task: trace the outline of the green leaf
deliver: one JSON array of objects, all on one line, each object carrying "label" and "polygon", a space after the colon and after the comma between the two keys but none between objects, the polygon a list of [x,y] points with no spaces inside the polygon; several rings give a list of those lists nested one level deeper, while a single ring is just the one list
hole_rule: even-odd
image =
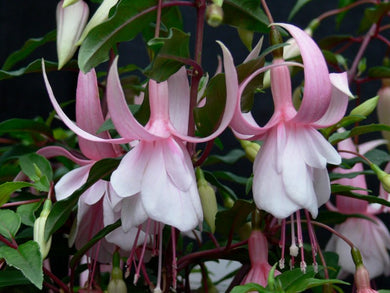
[{"label": "green leaf", "polygon": [[342,195],[345,196],[362,200],[364,200],[370,203],[377,203],[385,206],[390,207],[390,202],[382,198],[375,196],[367,195],[363,195],[359,193],[353,192],[351,191],[358,190],[366,190],[352,186],[343,185],[337,184],[332,184],[331,186],[331,190],[332,194]]},{"label": "green leaf", "polygon": [[44,157],[35,153],[31,153],[20,157],[19,162],[23,173],[27,175],[35,183],[34,186],[39,190],[48,192],[50,188],[50,183],[53,177],[53,173],[50,162]]},{"label": "green leaf", "polygon": [[236,286],[229,292],[234,293],[239,293],[256,292],[260,292],[264,293],[273,292],[266,289],[260,285],[255,283],[246,283],[248,284]]},{"label": "green leaf", "polygon": [[297,0],[297,1],[294,6],[292,10],[291,9],[290,13],[288,17],[289,22],[301,8],[309,2],[312,0]]},{"label": "green leaf", "polygon": [[45,241],[68,220],[70,214],[77,203],[80,196],[90,187],[99,180],[104,178],[112,173],[118,166],[120,161],[116,159],[104,159],[95,163],[91,169],[86,183],[71,195],[67,199],[59,201],[54,204],[52,209],[47,219],[45,227]]},{"label": "green leaf", "polygon": [[373,66],[375,67],[371,67],[368,71],[368,76],[374,78],[390,78],[390,68],[386,66]]},{"label": "green leaf", "polygon": [[16,249],[6,246],[0,247],[0,257],[5,259],[8,265],[16,268],[22,272],[24,276],[32,282],[37,288],[42,289],[43,278],[42,263],[42,258],[40,253],[39,244],[34,241],[29,241],[25,243],[20,245]]},{"label": "green leaf", "polygon": [[245,29],[252,31],[260,32],[265,33],[270,32],[268,27],[269,23],[268,19],[263,11],[260,6],[260,2],[256,0],[224,0],[223,5],[224,17],[223,22],[226,24]]},{"label": "green leaf", "polygon": [[80,69],[84,72],[88,72],[94,67],[103,62],[108,60],[110,49],[115,48],[116,44],[125,41],[129,41],[133,39],[156,19],[156,2],[153,0],[144,0],[140,1],[128,0],[122,0],[117,6],[113,15],[105,22],[99,25],[90,31],[80,48],[78,58],[78,62]]},{"label": "green leaf", "polygon": [[334,145],[341,141],[346,139],[352,137],[368,133],[382,131],[390,131],[390,126],[383,124],[371,124],[367,125],[359,126],[353,128],[352,130],[348,130],[344,132],[340,133],[336,133],[332,134],[329,138],[329,142]]},{"label": "green leaf", "polygon": [[33,184],[25,182],[21,182],[16,181],[12,182],[6,182],[0,185],[0,206],[1,206],[7,202],[8,202],[9,199],[11,194],[16,191],[22,188],[27,187],[33,186]]},{"label": "green leaf", "polygon": [[211,79],[207,87],[204,95],[207,96],[206,103],[203,107],[194,109],[194,117],[197,129],[201,136],[206,136],[211,134],[216,128],[219,122],[224,110],[226,101],[226,97],[225,74],[218,74]]},{"label": "green leaf", "polygon": [[18,285],[24,285],[32,283],[23,275],[21,271],[15,269],[9,268],[8,269],[0,271],[0,288],[1,288]]},{"label": "green leaf", "polygon": [[232,228],[236,233],[242,225],[246,223],[248,216],[255,208],[254,202],[249,201],[240,199],[236,200],[232,208],[228,210],[218,212],[216,216],[216,232],[226,236],[230,235],[229,234]]},{"label": "green leaf", "polygon": [[0,125],[0,133],[13,133],[24,132],[22,133],[28,132],[41,134],[51,138],[53,137],[53,134],[50,128],[44,123],[28,119],[24,119],[14,118],[1,122]]},{"label": "green leaf", "polygon": [[16,211],[19,216],[20,216],[21,220],[22,223],[27,226],[33,227],[35,222],[36,218],[34,213],[38,210],[42,203],[42,201],[38,201],[40,202],[29,203],[31,204],[25,204],[18,206],[17,210]]},{"label": "green leaf", "polygon": [[364,215],[360,214],[343,214],[338,212],[328,211],[324,211],[326,210],[322,211],[321,212],[316,219],[317,222],[324,223],[328,225],[334,225],[339,224],[344,222],[349,218],[362,218],[370,221],[374,221],[370,218]]},{"label": "green leaf", "polygon": [[381,3],[371,7],[367,8],[364,12],[364,16],[361,21],[359,29],[360,33],[361,32],[368,30],[373,24],[378,22],[380,19],[382,17],[387,13],[390,11],[390,3]]},{"label": "green leaf", "polygon": [[318,42],[318,46],[319,45],[321,49],[326,50],[328,51],[333,49],[335,47],[350,40],[350,39],[354,37],[351,35],[331,35],[325,37]]},{"label": "green leaf", "polygon": [[[42,63],[41,59],[37,59],[39,60],[35,60],[25,67],[15,70],[12,71],[0,70],[0,80],[16,77],[23,75],[27,73],[37,73],[42,72]],[[45,67],[47,72],[58,70],[57,69],[58,66],[56,62],[46,61],[45,59]]]},{"label": "green leaf", "polygon": [[330,172],[329,177],[331,181],[336,180],[343,178],[347,178],[349,179],[354,178],[359,175],[373,175],[374,173],[373,171],[369,170],[365,171],[358,172],[342,173],[331,173]]},{"label": "green leaf", "polygon": [[172,28],[167,38],[157,38],[151,39],[148,43],[149,48],[154,51],[155,57],[153,61],[150,66],[146,69],[144,73],[149,77],[159,82],[163,81],[167,79],[173,74],[180,69],[180,67],[184,64],[181,60],[189,58],[189,40],[190,35],[179,30],[175,28]]},{"label": "green leaf", "polygon": [[232,198],[236,199],[237,197],[237,196],[233,190],[227,186],[221,183],[212,173],[213,172],[205,171],[204,169],[204,174],[206,179],[210,184],[215,186],[217,187],[219,192],[223,193],[228,194],[230,198]]},{"label": "green leaf", "polygon": [[20,227],[21,221],[21,220],[20,216],[11,210],[5,209],[0,209],[0,234],[10,240],[14,239],[16,234]]},{"label": "green leaf", "polygon": [[76,266],[84,254],[94,245],[100,240],[108,234],[116,229],[121,226],[121,221],[119,218],[119,220],[112,224],[108,225],[96,234],[94,235],[92,239],[85,244],[82,248],[80,248],[72,258],[70,262],[70,267],[73,268]]},{"label": "green leaf", "polygon": [[231,165],[237,162],[237,161],[245,156],[245,152],[241,149],[233,149],[227,154],[222,156],[220,155],[209,155],[204,164],[205,165],[210,165],[218,163],[223,163]]},{"label": "green leaf", "polygon": [[19,50],[12,53],[5,61],[2,67],[2,70],[7,71],[9,71],[14,65],[23,60],[27,57],[38,48],[47,43],[56,40],[56,30],[53,30],[44,36],[40,38],[32,38],[26,41],[22,48]]},{"label": "green leaf", "polygon": [[226,180],[236,183],[240,184],[245,185],[247,184],[248,178],[241,176],[239,176],[231,172],[225,171],[213,171],[214,176],[219,179]]},{"label": "green leaf", "polygon": [[[337,26],[339,27],[342,21],[349,10],[342,12],[337,15],[336,20]],[[338,7],[341,8],[342,8],[354,2],[354,0],[339,0],[339,4]]]}]

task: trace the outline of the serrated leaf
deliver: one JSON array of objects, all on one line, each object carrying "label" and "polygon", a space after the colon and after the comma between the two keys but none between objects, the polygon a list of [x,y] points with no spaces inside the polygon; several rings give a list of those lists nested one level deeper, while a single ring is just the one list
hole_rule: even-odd
[{"label": "serrated leaf", "polygon": [[296,14],[301,8],[309,2],[312,0],[297,0],[297,1],[294,6],[290,12],[289,16],[288,17],[289,22]]},{"label": "serrated leaf", "polygon": [[20,189],[25,187],[29,187],[33,185],[33,184],[25,182],[21,182],[15,181],[13,182],[6,182],[0,185],[0,206],[1,206],[9,200],[11,194],[16,191]]},{"label": "serrated leaf", "polygon": [[0,272],[0,288],[9,287],[7,286],[23,285],[32,283],[22,274],[22,272],[16,269],[8,268],[10,269],[2,270]]},{"label": "serrated leaf", "polygon": [[216,232],[221,234],[225,236],[229,235],[231,229],[237,231],[245,223],[247,219],[249,214],[255,209],[254,203],[246,200],[238,199],[240,200],[236,200],[232,208],[228,210],[218,212],[216,216]]},{"label": "serrated leaf", "polygon": [[59,201],[54,204],[52,209],[49,214],[45,227],[45,241],[47,241],[51,235],[63,225],[67,220],[74,207],[77,203],[80,196],[90,187],[96,182],[101,179],[111,174],[118,166],[120,161],[116,159],[104,159],[95,163],[91,169],[86,183],[71,195],[67,199]]},{"label": "serrated leaf", "polygon": [[[97,26],[91,30],[81,45],[78,57],[78,63],[80,68],[83,72],[87,72],[101,63],[108,60],[110,49],[115,48],[116,44],[125,41],[129,41],[133,39],[156,19],[156,2],[153,0],[136,1],[132,0],[122,0],[117,6],[115,12],[107,21]],[[161,11],[164,13],[165,9]]]},{"label": "serrated leaf", "polygon": [[56,40],[56,30],[53,30],[44,36],[40,38],[32,38],[26,41],[22,48],[19,50],[12,53],[5,61],[1,69],[5,71],[9,71],[14,65],[23,60],[27,57],[38,48],[47,43]]},{"label": "serrated leaf", "polygon": [[18,246],[18,248],[16,249],[6,246],[0,247],[0,257],[5,259],[8,265],[16,268],[20,270],[26,278],[30,280],[37,288],[42,289],[43,277],[42,263],[42,259],[39,248],[39,244],[36,242],[31,240]]},{"label": "serrated leaf", "polygon": [[253,31],[266,33],[270,31],[268,27],[269,23],[268,19],[263,11],[260,6],[260,2],[256,0],[224,0],[223,4],[223,8],[224,14],[223,23]]},{"label": "serrated leaf", "polygon": [[157,38],[151,39],[148,43],[149,48],[154,51],[155,57],[150,66],[146,69],[144,73],[150,78],[159,82],[163,81],[167,79],[173,74],[179,70],[184,64],[181,60],[189,57],[189,40],[190,35],[179,30],[180,29],[172,28],[167,38]]},{"label": "serrated leaf", "polygon": [[25,132],[29,132],[36,133],[44,135],[48,137],[53,137],[53,135],[51,129],[45,124],[44,123],[28,119],[24,119],[14,118],[1,122],[0,125],[0,133],[6,133]]},{"label": "serrated leaf", "polygon": [[206,136],[211,134],[216,128],[219,122],[224,110],[226,101],[226,97],[225,74],[218,74],[211,79],[206,89],[205,94],[206,98],[206,103],[203,107],[194,109],[194,117],[197,129],[201,136]]},{"label": "serrated leaf", "polygon": [[16,211],[19,216],[20,216],[21,220],[22,223],[27,226],[33,227],[36,219],[35,214],[34,216],[35,211],[37,211],[41,204],[43,202],[41,201],[33,203],[25,204],[18,206],[17,210]]},{"label": "serrated leaf", "polygon": [[0,234],[10,240],[14,239],[16,234],[20,227],[21,221],[21,220],[20,216],[11,210],[5,209],[1,209],[0,212]]}]

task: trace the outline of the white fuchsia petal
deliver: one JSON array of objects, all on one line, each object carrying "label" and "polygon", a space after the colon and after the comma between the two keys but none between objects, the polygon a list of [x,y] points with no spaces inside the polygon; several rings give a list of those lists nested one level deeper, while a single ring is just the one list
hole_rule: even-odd
[{"label": "white fuchsia petal", "polygon": [[145,222],[149,218],[143,206],[141,199],[140,194],[137,194],[133,196],[123,199],[122,204],[121,217],[122,223],[122,227],[124,231],[130,231],[132,228],[137,227]]},{"label": "white fuchsia petal", "polygon": [[93,165],[92,163],[73,170],[67,173],[59,180],[55,186],[56,200],[60,200],[64,199],[68,197],[75,191],[81,187],[88,180],[89,172]]}]

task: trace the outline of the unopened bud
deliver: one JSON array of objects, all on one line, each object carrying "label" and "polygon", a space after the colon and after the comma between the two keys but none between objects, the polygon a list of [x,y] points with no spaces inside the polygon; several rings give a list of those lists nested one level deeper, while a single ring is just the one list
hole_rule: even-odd
[{"label": "unopened bud", "polygon": [[111,275],[111,279],[108,285],[107,290],[108,293],[124,293],[128,292],[127,289],[126,283],[124,282],[122,274],[122,270],[118,267],[113,267]]},{"label": "unopened bud", "polygon": [[46,222],[52,206],[52,204],[51,200],[47,199],[44,204],[41,212],[39,217],[35,220],[34,224],[34,228],[33,239],[35,241],[39,244],[40,250],[42,257],[42,259],[45,259],[48,254],[50,250],[52,238],[51,236],[48,241],[45,241],[44,237],[45,229]]},{"label": "unopened bud", "polygon": [[198,190],[201,201],[204,217],[206,222],[210,228],[213,234],[215,230],[215,221],[216,215],[218,211],[218,207],[215,192],[214,190],[204,177],[203,171],[198,167],[196,171],[197,178],[197,182]]},{"label": "unopened bud", "polygon": [[240,38],[243,43],[248,50],[251,51],[252,49],[252,44],[253,40],[254,32],[243,28],[238,28],[237,30]]},{"label": "unopened bud", "polygon": [[256,157],[256,156],[260,149],[260,145],[258,143],[244,140],[240,140],[240,143],[244,150],[247,158],[253,163]]},{"label": "unopened bud", "polygon": [[104,0],[98,8],[85,27],[81,35],[81,36],[77,42],[76,45],[81,45],[81,44],[91,30],[108,19],[110,9],[117,4],[118,0]]},{"label": "unopened bud", "polygon": [[384,189],[386,191],[390,193],[390,174],[387,173],[381,169],[378,165],[372,163],[371,162],[370,167],[374,172],[377,176],[378,180],[381,182]]},{"label": "unopened bud", "polygon": [[62,6],[64,8],[68,7],[69,6],[74,4],[80,0],[64,0]]},{"label": "unopened bud", "polygon": [[213,27],[218,27],[223,21],[223,11],[222,7],[213,3],[209,5],[208,4],[206,11],[206,19],[208,24]]},{"label": "unopened bud", "polygon": [[355,108],[350,112],[350,115],[359,115],[366,116],[366,117],[372,113],[375,109],[378,103],[379,97],[380,96],[376,96],[366,101]]},{"label": "unopened bud", "polygon": [[81,0],[65,8],[63,8],[64,1],[60,1],[57,6],[56,18],[57,20],[57,44],[58,66],[59,69],[63,67],[73,56],[77,48],[76,42],[77,42],[84,28],[88,18],[89,10],[88,5],[83,1]]},{"label": "unopened bud", "polygon": [[355,276],[354,274],[355,280],[356,292],[359,293],[377,293],[378,291],[372,289],[370,283],[370,279],[369,274],[367,270],[364,265],[361,265],[356,268]]}]

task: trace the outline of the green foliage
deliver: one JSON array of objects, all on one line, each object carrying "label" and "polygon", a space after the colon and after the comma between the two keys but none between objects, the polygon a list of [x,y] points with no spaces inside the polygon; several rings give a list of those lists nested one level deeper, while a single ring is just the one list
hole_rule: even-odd
[{"label": "green foliage", "polygon": [[25,204],[18,206],[17,210],[16,211],[17,213],[20,217],[23,224],[28,226],[33,227],[36,219],[35,213],[39,208],[41,205],[42,201],[41,201],[33,203]]},{"label": "green foliage", "polygon": [[302,9],[302,7],[311,1],[312,0],[297,0],[292,10],[291,10],[289,15],[288,18],[289,22],[298,12],[298,11]]},{"label": "green foliage", "polygon": [[44,123],[37,121],[26,119],[13,118],[13,119],[6,120],[0,123],[0,132],[1,134],[10,133],[33,133],[43,135],[47,137],[52,138],[53,136],[52,130]]},{"label": "green foliage", "polygon": [[21,189],[21,188],[33,186],[33,184],[26,182],[21,182],[16,181],[12,182],[6,182],[0,185],[0,206],[1,206],[7,202],[8,202],[9,199],[11,194],[16,191]]},{"label": "green foliage", "polygon": [[361,21],[359,29],[360,33],[361,32],[368,30],[372,25],[378,22],[380,18],[381,18],[387,13],[390,11],[390,3],[380,3],[372,7],[367,8],[364,12],[364,16]]},{"label": "green foliage", "polygon": [[35,188],[40,191],[44,191],[49,192],[51,182],[53,178],[53,172],[50,163],[47,159],[42,156],[35,153],[31,153],[20,157],[19,162],[23,173],[27,175],[34,183]]},{"label": "green foliage", "polygon": [[5,209],[0,209],[0,234],[7,238],[7,239],[12,241],[15,237],[15,236],[19,229],[20,228],[21,220],[20,216],[11,210]]},{"label": "green foliage", "polygon": [[37,242],[31,240],[18,246],[17,248],[13,248],[6,246],[0,246],[0,258],[4,258],[9,266],[14,267],[22,272],[25,277],[38,288],[42,289],[43,278],[42,263],[42,258],[40,253],[39,246]]}]

